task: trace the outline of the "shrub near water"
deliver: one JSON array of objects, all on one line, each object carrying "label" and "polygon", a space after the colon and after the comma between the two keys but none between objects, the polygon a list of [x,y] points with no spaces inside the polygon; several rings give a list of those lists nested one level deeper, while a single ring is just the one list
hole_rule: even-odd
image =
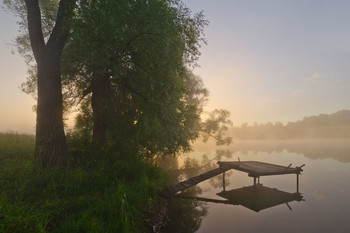
[{"label": "shrub near water", "polygon": [[[7,138],[17,137],[18,141],[7,147],[5,141],[1,140],[0,161],[0,232],[114,232],[142,232],[146,231],[144,211],[152,207],[155,194],[160,187],[161,180],[160,171],[152,165],[139,161],[128,162],[118,161],[100,161],[88,168],[55,168],[40,169],[35,167],[33,157],[33,146],[34,140],[29,140],[27,144],[21,139],[22,135],[13,135]],[[1,139],[6,138],[1,134]],[[23,144],[17,146],[17,142]]]}]

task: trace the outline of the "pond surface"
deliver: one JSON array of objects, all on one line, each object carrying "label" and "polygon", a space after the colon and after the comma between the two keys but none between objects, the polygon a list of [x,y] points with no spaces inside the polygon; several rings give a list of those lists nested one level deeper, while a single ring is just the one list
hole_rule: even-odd
[{"label": "pond surface", "polygon": [[[200,233],[213,232],[308,232],[350,232],[350,140],[323,140],[321,141],[247,141],[237,142],[228,148],[223,149],[217,148],[213,145],[195,145],[196,151],[177,160],[171,159],[161,162],[161,166],[166,167],[172,181],[176,183],[216,167],[216,161],[238,161],[258,161],[286,166],[290,164],[294,167],[306,164],[299,178],[299,189],[300,195],[296,194],[297,190],[296,174],[260,177],[261,184],[255,192],[252,188],[253,179],[243,172],[232,170],[225,173],[225,192],[223,192],[223,174],[219,175],[185,190],[180,194],[182,197],[168,199],[169,223],[163,228],[163,232],[196,232]],[[231,149],[231,153],[226,149]]]}]

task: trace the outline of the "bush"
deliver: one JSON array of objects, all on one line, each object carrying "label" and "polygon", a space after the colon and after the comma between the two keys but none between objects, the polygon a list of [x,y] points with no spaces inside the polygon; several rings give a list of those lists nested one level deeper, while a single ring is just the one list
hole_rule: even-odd
[{"label": "bush", "polygon": [[144,232],[149,229],[145,224],[145,211],[151,208],[158,192],[163,185],[163,181],[160,169],[143,161],[97,160],[94,164],[87,167],[81,166],[72,166],[68,168],[51,167],[44,169],[36,167],[33,158],[33,140],[28,143],[23,143],[28,139],[21,139],[20,135],[11,135],[7,138],[17,138],[11,146],[4,148],[1,143],[0,158],[0,232],[67,232],[71,233],[78,232]]}]

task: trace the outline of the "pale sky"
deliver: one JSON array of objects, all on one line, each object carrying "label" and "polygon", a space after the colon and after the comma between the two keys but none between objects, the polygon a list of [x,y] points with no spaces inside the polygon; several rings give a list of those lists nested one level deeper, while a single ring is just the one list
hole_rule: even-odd
[{"label": "pale sky", "polygon": [[[200,67],[195,69],[195,73],[201,76],[210,92],[210,101],[207,109],[222,108],[229,110],[234,125],[239,125],[244,122],[251,124],[255,122],[284,122],[300,120],[305,116],[316,115],[323,113],[329,114],[342,109],[350,109],[350,0],[326,0],[254,0],[183,0],[194,13],[203,10],[209,24],[204,31],[208,44],[201,48],[202,55],[198,62]],[[18,88],[26,76],[26,67],[22,58],[11,54],[11,42],[16,36],[18,27],[13,16],[0,9],[0,109],[0,131],[13,130],[23,132],[34,132],[35,116],[31,109],[35,101],[29,96],[21,92]]]}]

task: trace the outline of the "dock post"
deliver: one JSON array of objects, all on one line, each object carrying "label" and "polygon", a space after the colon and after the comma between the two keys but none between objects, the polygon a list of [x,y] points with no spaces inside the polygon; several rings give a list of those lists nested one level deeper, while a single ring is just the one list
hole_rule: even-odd
[{"label": "dock post", "polygon": [[223,191],[227,191],[225,189],[225,172],[223,172]]},{"label": "dock post", "polygon": [[254,175],[254,188],[256,185],[256,177]]},{"label": "dock post", "polygon": [[297,193],[299,193],[299,174],[297,172]]}]

